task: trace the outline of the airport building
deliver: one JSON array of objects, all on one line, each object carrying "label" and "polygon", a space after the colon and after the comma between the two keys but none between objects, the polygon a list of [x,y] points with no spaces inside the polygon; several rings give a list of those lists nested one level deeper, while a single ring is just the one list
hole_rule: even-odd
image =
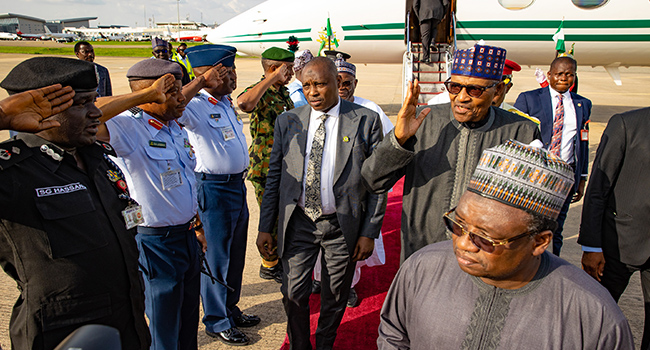
[{"label": "airport building", "polygon": [[44,25],[47,22],[43,19],[18,14],[10,13],[4,13],[0,15],[0,32],[12,33],[16,34],[18,30],[24,33],[45,33]]},{"label": "airport building", "polygon": [[90,28],[90,20],[97,20],[97,17],[77,17],[79,18],[74,18],[54,20],[48,20],[45,24],[51,32],[56,33],[62,33],[63,28],[67,27],[80,28]]}]

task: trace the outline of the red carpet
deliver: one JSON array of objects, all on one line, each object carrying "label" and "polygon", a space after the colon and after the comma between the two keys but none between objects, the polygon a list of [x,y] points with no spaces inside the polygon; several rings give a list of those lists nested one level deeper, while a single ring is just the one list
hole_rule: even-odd
[{"label": "red carpet", "polygon": [[[363,350],[377,349],[376,340],[378,336],[379,316],[380,310],[392,281],[399,267],[400,249],[400,230],[402,206],[403,179],[395,184],[392,192],[388,194],[388,204],[382,230],[386,256],[386,263],[380,266],[368,267],[363,267],[361,271],[361,280],[355,287],[360,299],[360,305],[354,308],[347,308],[338,331],[334,349],[339,350]],[[320,305],[320,295],[312,295],[310,299],[311,319],[311,343],[315,345],[315,332],[319,315]],[[280,350],[289,350],[288,338],[286,339]]]}]

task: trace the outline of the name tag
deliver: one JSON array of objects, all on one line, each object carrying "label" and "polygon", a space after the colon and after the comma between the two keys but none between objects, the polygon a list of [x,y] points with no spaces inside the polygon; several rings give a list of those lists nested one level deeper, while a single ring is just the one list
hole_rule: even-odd
[{"label": "name tag", "polygon": [[217,114],[210,114],[210,118],[217,120],[219,120],[221,117],[220,113],[215,113]]},{"label": "name tag", "polygon": [[162,186],[163,190],[169,190],[176,187],[181,186],[183,182],[181,174],[179,169],[175,169],[164,172],[160,174]]},{"label": "name tag", "polygon": [[166,148],[166,142],[151,140],[149,142],[149,146],[151,147],[162,148]]},{"label": "name tag", "polygon": [[144,223],[142,212],[142,207],[139,205],[131,205],[121,212],[125,220],[127,230],[135,227],[140,224]]},{"label": "name tag", "polygon": [[228,141],[234,139],[236,136],[233,128],[232,127],[232,126],[221,127],[221,131],[225,141]]},{"label": "name tag", "polygon": [[581,141],[588,141],[589,139],[589,131],[585,129],[582,129],[580,132],[581,137]]}]

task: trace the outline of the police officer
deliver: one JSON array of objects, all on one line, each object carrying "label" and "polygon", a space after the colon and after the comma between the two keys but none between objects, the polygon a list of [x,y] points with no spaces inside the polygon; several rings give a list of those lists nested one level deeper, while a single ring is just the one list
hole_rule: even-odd
[{"label": "police officer", "polygon": [[237,86],[237,77],[235,64],[236,48],[223,45],[201,45],[186,49],[187,56],[197,76],[202,78],[214,65],[221,64],[228,70],[221,84],[213,88],[204,88],[190,100],[183,115],[179,120],[185,127],[197,155],[196,176],[198,192],[199,214],[205,230],[208,247],[206,258],[214,273],[223,278],[234,291],[228,291],[224,286],[212,283],[207,276],[203,276],[201,289],[204,311],[203,321],[207,334],[231,345],[247,345],[250,339],[236,327],[249,327],[259,324],[260,317],[243,314],[237,306],[241,296],[242,277],[245,260],[249,214],[246,199],[246,189],[244,181],[249,163],[246,140],[243,131],[243,122],[234,109],[230,95]]},{"label": "police officer", "polygon": [[[14,138],[0,144],[0,207],[0,265],[16,282],[21,293],[14,307],[10,325],[12,349],[52,349],[76,328],[89,323],[108,325],[119,330],[123,349],[147,349],[151,343],[144,315],[144,299],[137,262],[138,253],[129,219],[121,213],[138,205],[130,196],[120,169],[109,161],[107,155],[114,154],[110,145],[96,142],[97,127],[102,113],[94,104],[98,82],[93,63],[73,59],[49,57],[37,57],[22,62],[9,73],[0,86],[12,94],[57,83],[71,86],[74,91],[73,107],[39,122],[37,114],[42,113],[35,109],[31,118],[10,123],[13,129],[38,131],[34,134],[20,133]],[[51,93],[32,95],[41,107]],[[58,105],[55,97],[52,113],[58,113],[63,105]],[[47,122],[58,127],[42,130]]]},{"label": "police officer", "polygon": [[197,337],[199,309],[200,268],[197,235],[203,235],[202,229],[193,230],[193,220],[197,216],[196,183],[194,176],[195,156],[186,133],[175,120],[183,113],[185,102],[181,89],[181,70],[177,63],[166,60],[155,60],[149,59],[137,63],[127,71],[131,91],[140,91],[152,85],[156,79],[171,73],[176,79],[164,102],[144,104],[110,119],[100,126],[99,139],[110,141],[118,156],[116,161],[125,173],[134,197],[142,206],[126,213],[135,217],[134,224],[138,224],[136,239],[140,253],[140,266],[144,276],[146,309],[152,337],[152,349],[197,349]]},{"label": "police officer", "polygon": [[[251,168],[248,177],[255,189],[255,195],[260,206],[262,201],[272,146],[275,120],[283,112],[294,108],[289,92],[286,86],[290,81],[293,75],[292,67],[295,57],[293,52],[275,47],[271,47],[262,53],[262,65],[265,73],[260,81],[248,87],[237,97],[238,105],[242,111],[250,113],[250,129],[252,140],[249,150]],[[268,259],[262,258],[259,275],[264,279],[274,279],[277,283],[282,283],[282,271],[276,253],[272,253]],[[277,228],[271,234],[275,240],[277,236]]]}]

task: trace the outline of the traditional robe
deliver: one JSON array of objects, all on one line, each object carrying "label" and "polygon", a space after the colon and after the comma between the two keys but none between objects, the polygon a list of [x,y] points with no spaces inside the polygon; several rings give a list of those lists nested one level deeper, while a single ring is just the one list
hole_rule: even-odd
[{"label": "traditional robe", "polygon": [[526,144],[541,138],[537,125],[531,121],[496,107],[491,107],[487,117],[479,123],[459,123],[452,114],[450,103],[438,105],[425,106],[432,109],[414,136],[409,139],[403,146],[399,145],[393,131],[388,134],[363,164],[362,173],[367,186],[372,192],[381,193],[389,190],[401,177],[405,176],[401,230],[402,249],[401,256],[402,261],[419,249],[429,244],[449,239],[442,221],[443,214],[455,206],[464,191],[484,149],[499,145],[512,138]]},{"label": "traditional robe", "polygon": [[481,279],[470,275],[461,270],[454,255],[451,240],[431,245],[422,249],[404,262],[391,286],[381,312],[378,345],[378,350],[401,349],[480,349],[484,350],[499,349],[622,349],[634,349],[634,343],[628,322],[605,288],[581,270],[567,262],[546,252],[541,257],[541,264],[533,280],[521,288],[512,290],[501,289],[484,283]]}]

